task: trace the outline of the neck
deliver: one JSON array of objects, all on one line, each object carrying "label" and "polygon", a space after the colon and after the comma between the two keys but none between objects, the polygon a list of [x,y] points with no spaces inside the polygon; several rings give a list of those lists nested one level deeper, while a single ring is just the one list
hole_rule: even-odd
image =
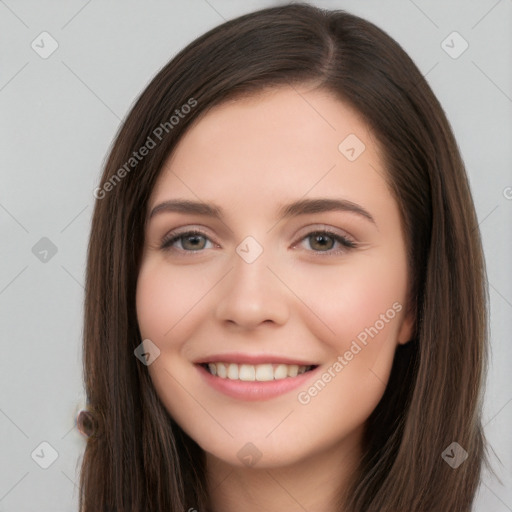
[{"label": "neck", "polygon": [[274,512],[286,510],[292,512],[338,512],[342,511],[345,493],[352,483],[361,457],[361,432],[358,431],[335,446],[330,446],[298,461],[284,466],[265,466],[256,464],[254,467],[234,466],[208,453],[206,459],[207,482],[209,491],[211,512],[262,512]]}]

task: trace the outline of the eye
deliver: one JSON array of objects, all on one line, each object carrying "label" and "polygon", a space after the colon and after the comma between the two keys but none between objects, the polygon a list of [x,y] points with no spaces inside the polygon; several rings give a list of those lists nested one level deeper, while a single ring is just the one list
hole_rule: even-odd
[{"label": "eye", "polygon": [[[326,253],[326,254],[331,255],[342,254],[353,248],[358,247],[356,243],[346,237],[328,230],[317,230],[306,235],[300,242],[310,239],[310,247],[312,247],[314,252]],[[332,249],[337,242],[342,248],[334,251]]]},{"label": "eye", "polygon": [[[172,233],[163,239],[161,245],[161,249],[166,250],[175,250],[175,249],[186,252],[197,252],[209,247],[205,247],[204,241],[210,241],[206,234],[197,230],[192,230],[177,234]],[[180,242],[181,247],[174,247],[176,242]]]},{"label": "eye", "polygon": [[[310,246],[314,252],[330,255],[342,254],[351,249],[357,247],[357,244],[348,238],[337,233],[327,230],[317,230],[311,232],[301,239],[301,242],[310,239]],[[180,233],[171,233],[163,239],[160,248],[163,250],[176,250],[184,252],[193,253],[201,252],[202,249],[212,248],[212,246],[206,248],[206,243],[211,241],[207,235],[201,231],[197,230],[192,230]],[[337,250],[332,250],[337,242],[342,248]],[[181,247],[175,247],[178,241]]]}]

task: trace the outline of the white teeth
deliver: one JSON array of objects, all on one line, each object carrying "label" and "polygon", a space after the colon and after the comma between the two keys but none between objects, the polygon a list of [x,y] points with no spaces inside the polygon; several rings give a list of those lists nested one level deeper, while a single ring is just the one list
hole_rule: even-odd
[{"label": "white teeth", "polygon": [[255,375],[255,379],[258,381],[269,381],[274,380],[274,378],[275,372],[274,372],[272,364],[264,364],[260,365],[257,365],[256,368]]},{"label": "white teeth", "polygon": [[227,377],[234,380],[238,379],[239,375],[239,369],[237,364],[229,364],[227,371]]},{"label": "white teeth", "polygon": [[255,379],[255,371],[256,373],[255,367],[251,365],[244,364],[239,367],[239,380],[248,381],[254,381]]},{"label": "white teeth", "polygon": [[282,379],[287,377],[288,375],[288,369],[287,365],[283,364],[279,364],[274,371],[274,375],[275,379]]},{"label": "white teeth", "polygon": [[290,365],[288,368],[288,375],[289,377],[293,377],[297,376],[299,367],[296,365]]},{"label": "white teeth", "polygon": [[226,365],[222,363],[209,363],[213,366],[216,367],[217,371],[216,373],[219,377],[224,378],[228,377],[227,376],[227,372]]},{"label": "white teeth", "polygon": [[226,378],[234,380],[249,381],[265,381],[280,380],[289,377],[295,377],[304,373],[313,367],[308,366],[304,366],[280,364],[262,364],[258,365],[227,363],[208,363],[207,367],[210,373],[221,378]]}]

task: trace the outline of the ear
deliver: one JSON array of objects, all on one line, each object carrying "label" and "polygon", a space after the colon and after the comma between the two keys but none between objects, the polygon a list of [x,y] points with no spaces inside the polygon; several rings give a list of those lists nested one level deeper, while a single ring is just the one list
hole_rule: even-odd
[{"label": "ear", "polygon": [[397,338],[397,342],[402,345],[406,344],[408,342],[413,338],[415,325],[415,320],[414,313],[411,311],[404,316],[398,334]]}]

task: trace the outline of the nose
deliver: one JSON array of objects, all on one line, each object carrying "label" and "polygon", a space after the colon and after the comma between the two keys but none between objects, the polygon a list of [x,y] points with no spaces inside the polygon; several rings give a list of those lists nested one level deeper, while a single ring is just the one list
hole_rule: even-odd
[{"label": "nose", "polygon": [[233,267],[221,284],[216,307],[216,318],[223,323],[251,330],[266,322],[282,325],[287,321],[289,314],[289,296],[290,292],[274,268],[276,264],[269,267],[265,250],[256,260],[250,263],[246,261],[235,252],[232,259]]}]

